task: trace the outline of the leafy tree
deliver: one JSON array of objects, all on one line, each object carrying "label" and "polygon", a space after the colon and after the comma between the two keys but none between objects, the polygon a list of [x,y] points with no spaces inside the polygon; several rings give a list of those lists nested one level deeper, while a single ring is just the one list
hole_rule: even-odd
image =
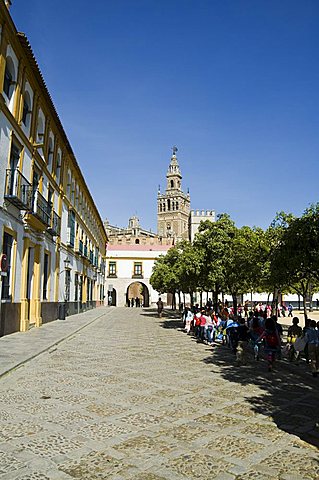
[{"label": "leafy tree", "polygon": [[302,296],[304,313],[305,318],[307,318],[307,307],[306,303],[310,290],[315,286],[319,286],[319,204],[308,207],[300,218],[291,218],[283,230],[277,245],[272,254],[270,272],[270,278],[274,285],[283,289],[293,290]]}]

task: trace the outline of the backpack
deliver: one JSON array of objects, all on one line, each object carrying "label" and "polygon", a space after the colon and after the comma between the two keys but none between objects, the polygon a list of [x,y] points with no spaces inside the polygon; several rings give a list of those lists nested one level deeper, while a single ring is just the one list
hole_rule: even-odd
[{"label": "backpack", "polygon": [[267,346],[271,348],[275,348],[279,346],[279,342],[277,332],[275,331],[266,331],[265,334],[265,339]]}]

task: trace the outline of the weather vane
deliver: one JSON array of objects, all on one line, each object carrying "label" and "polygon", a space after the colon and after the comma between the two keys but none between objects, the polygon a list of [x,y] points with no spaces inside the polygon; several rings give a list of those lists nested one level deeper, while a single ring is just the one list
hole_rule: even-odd
[{"label": "weather vane", "polygon": [[175,146],[172,147],[173,155],[175,155],[178,150],[179,149]]}]

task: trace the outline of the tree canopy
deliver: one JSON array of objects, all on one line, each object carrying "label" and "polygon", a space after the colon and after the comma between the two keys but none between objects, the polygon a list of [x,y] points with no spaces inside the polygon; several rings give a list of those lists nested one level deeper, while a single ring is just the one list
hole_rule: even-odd
[{"label": "tree canopy", "polygon": [[302,296],[306,307],[306,299],[314,288],[319,288],[319,203],[308,207],[301,217],[295,217],[291,214],[283,212],[278,213],[268,229],[244,226],[239,228],[227,214],[218,215],[216,222],[205,221],[201,223],[193,243],[186,241],[181,242],[169,250],[167,254],[156,261],[150,281],[153,287],[161,293],[168,292],[172,293],[179,292],[188,293],[208,291],[213,293],[215,304],[221,292],[232,295],[234,306],[236,310],[238,295],[250,292],[270,292],[275,298],[278,292],[295,292]]}]

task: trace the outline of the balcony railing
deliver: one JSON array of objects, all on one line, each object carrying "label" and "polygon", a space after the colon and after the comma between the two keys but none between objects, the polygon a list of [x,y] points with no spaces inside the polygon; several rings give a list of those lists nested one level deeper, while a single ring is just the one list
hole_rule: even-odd
[{"label": "balcony railing", "polygon": [[60,236],[61,228],[61,219],[52,208],[51,218],[51,222],[49,227],[48,228],[48,232],[52,234],[54,236]]},{"label": "balcony railing", "polygon": [[50,225],[51,220],[52,204],[47,201],[37,189],[34,194],[33,201],[33,207],[31,213],[35,215],[42,223],[49,227]]},{"label": "balcony railing", "polygon": [[32,208],[32,185],[28,181],[21,173],[18,169],[13,170],[11,169],[6,169],[6,174],[5,199],[7,200],[21,210],[25,210],[30,211]]}]

